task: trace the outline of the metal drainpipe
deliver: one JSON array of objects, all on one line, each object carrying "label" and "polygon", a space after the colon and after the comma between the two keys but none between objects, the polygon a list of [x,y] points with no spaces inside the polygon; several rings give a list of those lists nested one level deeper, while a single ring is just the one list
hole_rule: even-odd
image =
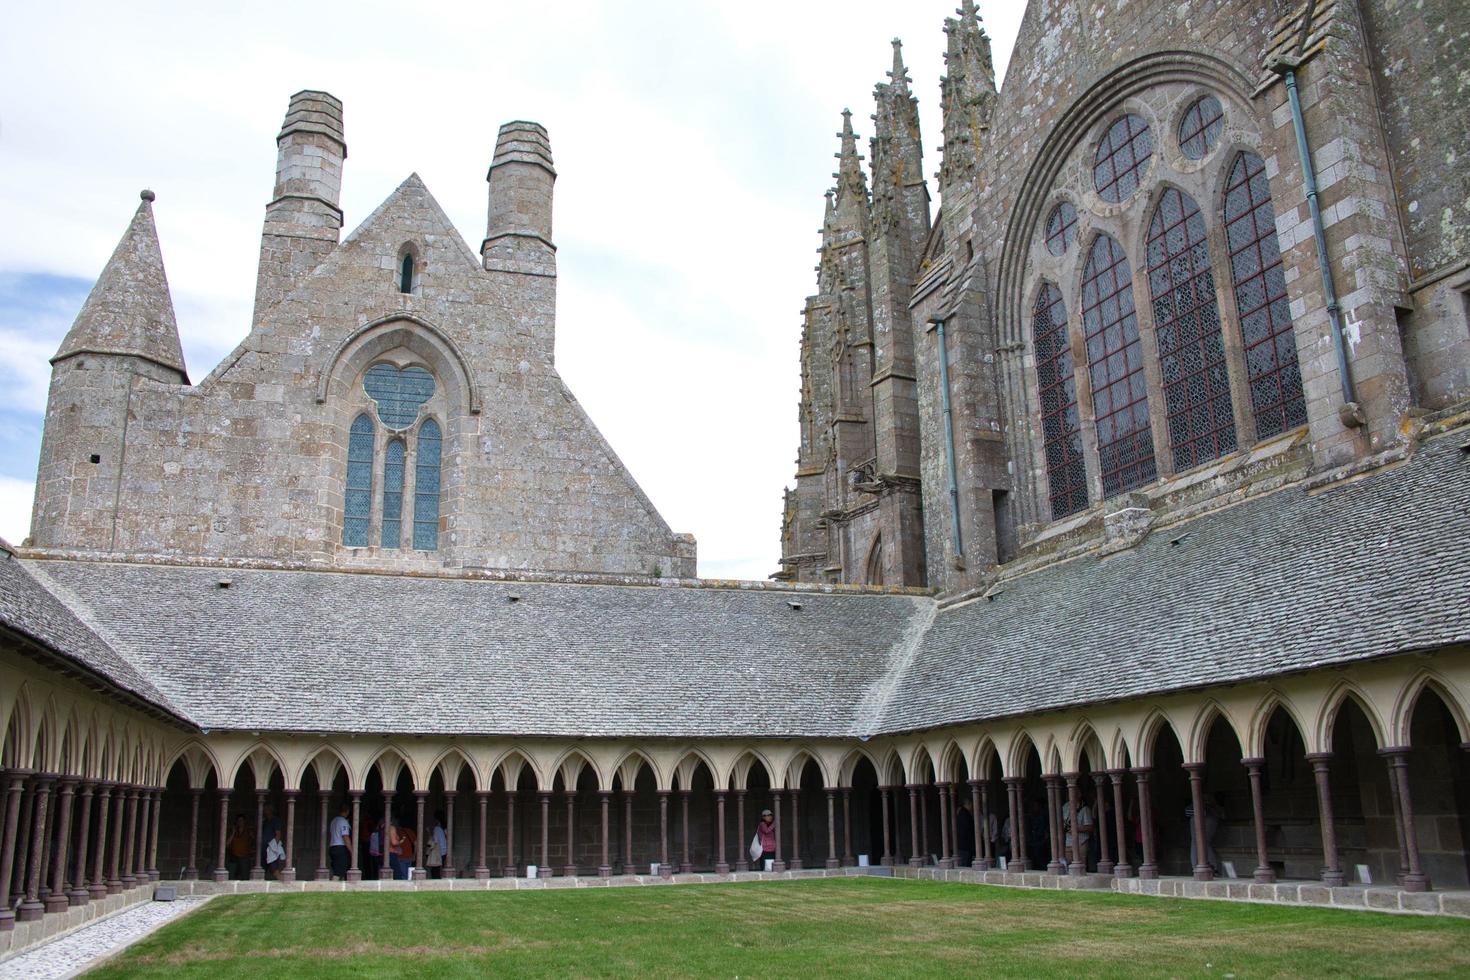
[{"label": "metal drainpipe", "polygon": [[[1344,403],[1340,411],[1340,417],[1346,427],[1362,425],[1364,421],[1356,397],[1341,321],[1341,311],[1330,268],[1325,235],[1318,198],[1318,189],[1305,128],[1296,79],[1297,60],[1282,58],[1270,66],[1284,78],[1298,151],[1300,157],[1319,265],[1336,357]],[[1303,22],[1303,39],[1309,32],[1311,11],[1309,8]]]},{"label": "metal drainpipe", "polygon": [[948,365],[948,355],[944,320],[939,318],[936,322],[944,425],[946,439],[945,443],[948,475],[955,563],[962,563],[963,557],[962,534],[960,520],[952,412]]}]

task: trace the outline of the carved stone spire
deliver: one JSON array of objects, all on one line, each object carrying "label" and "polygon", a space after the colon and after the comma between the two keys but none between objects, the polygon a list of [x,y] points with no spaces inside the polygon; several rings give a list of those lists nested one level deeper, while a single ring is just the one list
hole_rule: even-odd
[{"label": "carved stone spire", "polygon": [[901,40],[893,39],[893,67],[889,74],[890,82],[875,85],[875,135],[871,143],[873,182],[873,229],[880,234],[899,224],[914,226],[906,229],[912,237],[922,238],[928,232],[928,198],[922,175],[922,149],[917,100],[910,92],[908,76],[902,59]]},{"label": "carved stone spire", "polygon": [[939,177],[942,193],[958,182],[972,178],[976,167],[982,135],[989,127],[997,93],[990,41],[982,26],[973,0],[964,0],[958,18],[946,18],[944,29],[947,35],[946,74],[941,80],[941,105],[944,122],[944,139]]}]

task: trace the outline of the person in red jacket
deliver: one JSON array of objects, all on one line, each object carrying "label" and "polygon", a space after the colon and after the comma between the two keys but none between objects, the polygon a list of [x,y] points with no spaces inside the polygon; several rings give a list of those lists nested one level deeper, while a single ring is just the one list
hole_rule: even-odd
[{"label": "person in red jacket", "polygon": [[764,861],[773,861],[776,855],[777,839],[777,832],[773,814],[770,809],[764,809],[756,829],[762,851],[760,868],[765,869]]}]

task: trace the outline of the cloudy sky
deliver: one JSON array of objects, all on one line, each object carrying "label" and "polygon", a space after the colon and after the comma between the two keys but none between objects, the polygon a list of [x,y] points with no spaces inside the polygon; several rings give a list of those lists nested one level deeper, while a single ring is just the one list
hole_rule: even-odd
[{"label": "cloudy sky", "polygon": [[[0,46],[0,536],[17,542],[26,537],[49,368],[54,353],[147,186],[157,192],[156,217],[191,379],[201,380],[248,331],[261,217],[273,185],[276,135],[291,92],[322,88],[343,99],[348,147],[342,203],[350,231],[410,172],[418,171],[472,247],[484,236],[486,169],[500,122],[524,117],[547,125],[559,174],[555,215],[560,279],[557,360],[559,370],[673,528],[698,536],[701,576],[763,578],[777,568],[781,489],[794,478],[800,308],[814,284],[817,237],[842,108],[851,107],[863,145],[871,134],[872,87],[891,66],[890,38],[900,37],[921,110],[929,176],[937,167],[944,21],[955,0],[790,0],[775,2],[432,3],[42,3],[11,6]],[[1025,5],[999,1],[980,4],[1002,73]]]}]

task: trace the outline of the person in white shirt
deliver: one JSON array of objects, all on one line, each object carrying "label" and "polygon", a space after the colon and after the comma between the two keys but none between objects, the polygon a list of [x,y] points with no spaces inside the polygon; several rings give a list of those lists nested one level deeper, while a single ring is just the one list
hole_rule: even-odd
[{"label": "person in white shirt", "polygon": [[443,868],[448,862],[448,841],[444,825],[447,818],[443,810],[435,812],[435,820],[430,839],[430,846],[425,855],[425,865],[429,870],[432,877],[440,879],[443,875]]},{"label": "person in white shirt", "polygon": [[[1084,867],[1088,859],[1089,849],[1093,828],[1092,812],[1085,797],[1081,797],[1076,812],[1076,826],[1078,837],[1078,851],[1082,856]],[[1064,809],[1064,824],[1066,831],[1064,844],[1063,863],[1069,863],[1072,859],[1073,819],[1070,806]]]},{"label": "person in white shirt", "polygon": [[351,849],[353,845],[352,827],[348,818],[349,806],[344,801],[339,807],[337,815],[330,822],[328,832],[329,849],[328,854],[332,877],[345,881],[350,865]]}]

